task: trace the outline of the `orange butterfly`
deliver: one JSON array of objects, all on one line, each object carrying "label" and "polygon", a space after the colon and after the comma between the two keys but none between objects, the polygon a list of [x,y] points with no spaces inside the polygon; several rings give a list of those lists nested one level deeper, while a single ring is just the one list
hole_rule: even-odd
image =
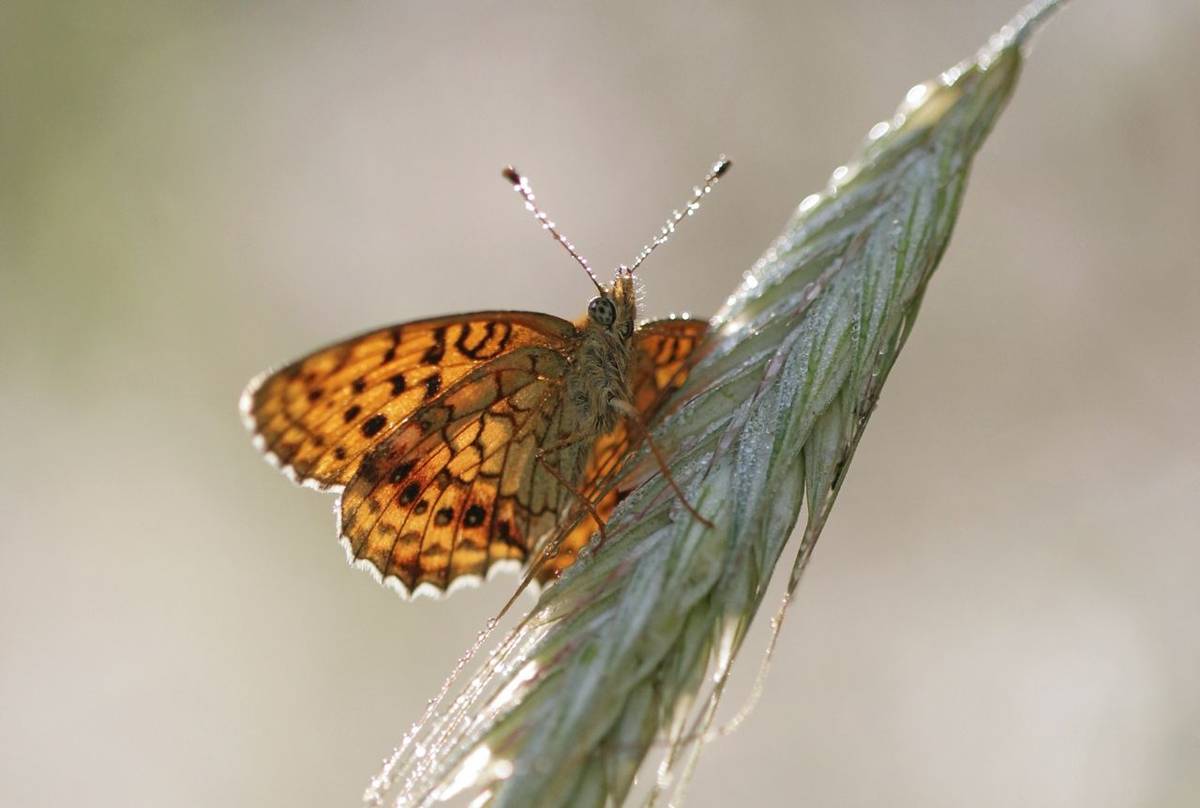
[{"label": "orange butterfly", "polygon": [[576,324],[542,312],[491,311],[447,316],[379,329],[336,344],[252,380],[241,397],[240,408],[257,447],[291,479],[306,486],[340,492],[338,533],[351,561],[406,596],[419,593],[436,594],[500,568],[524,564],[543,549],[558,527],[564,530],[533,574],[544,584],[564,570],[620,500],[610,483],[671,392],[681,385],[708,324],[678,318],[637,324],[633,272],[699,204],[731,163],[721,157],[683,211],[677,211],[630,267],[620,266],[611,285],[601,285],[588,264],[537,207],[529,183],[511,168],[503,172],[547,231],[580,263],[599,292]]}]

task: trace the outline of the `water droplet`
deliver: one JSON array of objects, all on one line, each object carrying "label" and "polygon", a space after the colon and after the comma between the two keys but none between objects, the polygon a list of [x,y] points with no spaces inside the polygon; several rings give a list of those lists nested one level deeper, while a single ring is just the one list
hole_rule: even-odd
[{"label": "water droplet", "polygon": [[940,77],[941,82],[946,86],[951,86],[958,81],[962,74],[962,68],[956,65],[943,72]]},{"label": "water droplet", "polygon": [[925,84],[918,84],[909,89],[905,97],[905,102],[911,107],[916,107],[923,103],[929,94],[929,87]]}]

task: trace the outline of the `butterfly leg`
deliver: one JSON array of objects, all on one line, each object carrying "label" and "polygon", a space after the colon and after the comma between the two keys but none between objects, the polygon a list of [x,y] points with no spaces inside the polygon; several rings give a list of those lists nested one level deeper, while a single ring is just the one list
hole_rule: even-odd
[{"label": "butterfly leg", "polygon": [[644,422],[640,413],[635,407],[624,401],[614,399],[610,402],[613,407],[624,414],[630,421],[638,427],[667,482],[673,491],[690,515],[707,527],[713,527],[713,523],[700,514],[689,502],[675,480],[668,466],[665,458],[653,440],[649,429]]},{"label": "butterfly leg", "polygon": [[535,455],[536,460],[542,464],[560,484],[582,504],[597,525],[601,536],[601,543],[607,539],[605,523],[592,502],[572,485],[547,459],[547,454],[574,443],[580,439],[569,438],[553,445],[538,450]]}]

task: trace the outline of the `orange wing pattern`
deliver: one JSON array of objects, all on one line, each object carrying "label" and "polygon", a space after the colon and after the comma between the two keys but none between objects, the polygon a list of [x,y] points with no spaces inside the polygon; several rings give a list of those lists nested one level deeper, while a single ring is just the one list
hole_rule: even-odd
[{"label": "orange wing pattern", "polygon": [[[705,320],[669,319],[644,323],[634,334],[635,361],[631,378],[633,402],[646,424],[653,425],[668,397],[683,384],[694,359],[694,351],[707,332],[708,324]],[[593,501],[597,512],[605,521],[628,492],[610,487],[611,483],[635,447],[640,436],[630,435],[627,422],[623,419],[614,430],[596,441],[579,487],[581,494]],[[543,584],[556,578],[575,561],[578,553],[588,542],[598,527],[591,516],[586,516],[562,538],[552,556],[543,560],[536,572],[536,579]]]},{"label": "orange wing pattern", "polygon": [[404,594],[424,589],[445,590],[458,580],[482,577],[496,562],[524,562],[534,542],[556,526],[570,494],[534,457],[561,418],[561,386],[569,360],[560,353],[535,346],[518,349],[473,371],[394,432],[363,458],[357,473],[346,487],[340,505],[340,530],[351,558]]},{"label": "orange wing pattern", "polygon": [[339,490],[351,480],[362,458],[387,435],[419,409],[481,365],[522,347],[536,347],[569,353],[578,333],[572,323],[550,315],[524,312],[481,312],[414,322],[366,333],[316,352],[276,372],[253,379],[241,398],[241,409],[248,428],[254,433],[256,445],[294,481],[323,490]]},{"label": "orange wing pattern", "polygon": [[[477,579],[498,565],[523,565],[538,542],[550,536],[577,497],[535,456],[557,436],[568,433],[562,391],[580,333],[572,323],[548,315],[518,312],[486,312],[410,323],[368,333],[322,350],[252,382],[242,397],[243,414],[260,448],[298,483],[340,491],[338,533],[351,560],[403,594],[450,589],[457,582]],[[659,414],[666,397],[684,382],[689,360],[708,325],[703,321],[665,320],[648,323],[635,332],[631,387],[635,405],[649,424]],[[594,502],[604,519],[624,495],[609,486],[635,443],[624,422],[592,444],[578,493]],[[570,565],[596,528],[586,516],[536,573],[544,583]],[[568,468],[578,444],[551,450],[546,460],[552,468]]]}]

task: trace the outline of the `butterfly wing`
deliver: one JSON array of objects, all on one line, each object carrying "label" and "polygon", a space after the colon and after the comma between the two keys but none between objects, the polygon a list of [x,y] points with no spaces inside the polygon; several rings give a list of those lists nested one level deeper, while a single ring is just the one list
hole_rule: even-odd
[{"label": "butterfly wing", "polygon": [[260,449],[293,480],[322,490],[339,490],[351,480],[364,456],[381,440],[422,407],[482,365],[523,347],[567,351],[578,333],[572,323],[550,315],[524,312],[480,312],[413,322],[369,332],[325,348],[274,372],[267,372],[251,382],[241,397],[242,416]]},{"label": "butterfly wing", "polygon": [[[696,356],[695,351],[709,328],[705,320],[667,319],[644,323],[634,334],[634,362],[631,378],[632,402],[641,414],[644,423],[651,425],[662,415],[668,397],[682,385]],[[639,435],[630,433],[627,422],[622,418],[615,429],[595,441],[580,484],[580,493],[594,503],[597,512],[605,521],[628,492],[610,487],[611,483],[629,455],[638,444]],[[545,583],[555,578],[575,561],[578,553],[597,530],[597,524],[587,515],[561,539],[552,557],[545,559],[536,572],[537,581]]]},{"label": "butterfly wing", "polygon": [[[339,506],[339,534],[352,560],[406,595],[422,589],[445,590],[458,581],[479,578],[498,565],[524,563],[536,543],[554,530],[574,495],[536,460],[537,450],[563,431],[562,385],[579,333],[571,323],[548,315],[519,312],[484,312],[416,322],[374,331],[324,349],[251,383],[242,397],[243,414],[260,447],[295,480],[314,487],[343,491]],[[707,327],[703,321],[667,320],[645,324],[634,336],[635,361],[630,382],[635,404],[648,423],[658,414],[667,395],[684,382],[688,361]],[[604,496],[597,509],[606,518],[624,493],[606,488],[634,444],[623,423],[593,445],[579,490],[586,496]],[[544,582],[568,567],[596,527],[588,517],[568,534],[557,555],[537,571]]]},{"label": "butterfly wing", "polygon": [[500,562],[524,562],[534,542],[557,526],[569,494],[536,458],[538,450],[561,429],[563,376],[568,372],[569,355],[536,345],[514,350],[470,372],[436,400],[423,407],[364,456],[357,473],[346,486],[340,502],[340,534],[353,561],[405,595],[428,589],[439,592],[463,580],[478,579]]}]

